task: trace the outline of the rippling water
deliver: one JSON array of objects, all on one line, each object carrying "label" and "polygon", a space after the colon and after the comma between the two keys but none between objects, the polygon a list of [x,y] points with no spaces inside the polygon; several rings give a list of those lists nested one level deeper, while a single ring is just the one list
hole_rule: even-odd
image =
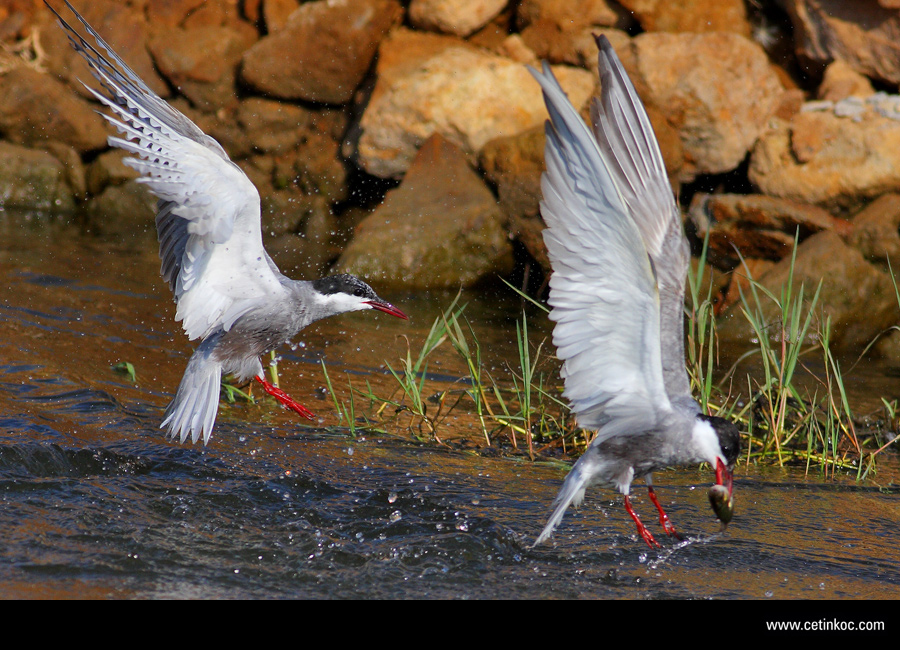
[{"label": "rippling water", "polygon": [[[83,237],[66,225],[29,224],[7,219],[0,222],[0,424],[0,598],[314,598],[883,598],[900,596],[900,553],[894,540],[900,523],[896,456],[885,456],[873,480],[819,479],[791,469],[739,469],[736,483],[737,515],[726,533],[720,533],[705,499],[711,473],[686,469],[659,474],[658,494],[686,541],[662,540],[663,550],[650,550],[639,540],[619,498],[609,491],[594,490],[580,511],[568,514],[550,546],[531,548],[566,469],[562,466],[454,450],[402,434],[352,436],[336,424],[318,361],[324,359],[333,377],[352,375],[388,392],[383,362],[406,354],[404,335],[419,341],[449,297],[386,296],[414,317],[410,325],[389,317],[357,314],[326,321],[301,334],[297,350],[285,350],[280,369],[284,388],[322,416],[314,428],[269,403],[224,405],[209,447],[167,443],[157,426],[192,349],[172,320],[174,309],[151,245],[109,243]],[[467,296],[490,355],[512,354],[514,329],[501,308],[477,305],[477,296]],[[634,505],[657,532],[646,491],[637,485]],[[136,367],[136,384],[110,366],[128,360]],[[456,367],[449,351],[432,369],[452,374]]]}]

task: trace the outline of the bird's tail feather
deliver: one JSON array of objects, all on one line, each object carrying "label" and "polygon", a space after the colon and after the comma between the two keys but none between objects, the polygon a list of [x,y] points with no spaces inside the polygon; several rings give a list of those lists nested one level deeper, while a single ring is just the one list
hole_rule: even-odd
[{"label": "bird's tail feather", "polygon": [[191,358],[174,398],[167,408],[161,428],[168,428],[167,437],[178,438],[183,444],[189,436],[195,444],[202,435],[204,444],[208,442],[213,429],[218,408],[222,370],[222,364],[211,357],[212,347],[208,338],[195,352]]},{"label": "bird's tail feather", "polygon": [[578,506],[582,502],[590,477],[590,473],[585,471],[580,459],[568,474],[554,502],[554,509],[545,527],[533,545],[537,546],[547,540],[559,523],[570,505]]}]

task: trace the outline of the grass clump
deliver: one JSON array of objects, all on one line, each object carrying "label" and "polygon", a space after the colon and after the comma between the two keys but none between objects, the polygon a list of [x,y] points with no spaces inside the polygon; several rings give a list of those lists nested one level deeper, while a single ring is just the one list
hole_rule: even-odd
[{"label": "grass clump", "polygon": [[[875,458],[888,444],[874,450],[870,440],[860,434],[849,400],[842,366],[832,349],[831,322],[819,305],[821,283],[812,291],[793,282],[796,245],[791,258],[790,278],[776,295],[748,275],[748,287],[740,291],[740,311],[754,333],[755,347],[744,354],[716,380],[719,353],[711,283],[703,294],[707,247],[705,242],[698,265],[688,278],[690,305],[686,321],[686,364],[693,391],[703,412],[734,420],[745,435],[743,459],[748,463],[802,464],[822,472],[853,471],[860,479],[873,469]],[[503,369],[486,369],[481,345],[458,294],[434,323],[417,351],[407,338],[406,356],[387,368],[396,385],[391,395],[375,395],[370,385],[364,392],[350,387],[350,402],[339,401],[325,367],[326,381],[340,419],[355,432],[358,427],[410,430],[418,439],[443,443],[454,434],[450,414],[464,416],[466,430],[477,429],[483,446],[525,453],[531,458],[560,452],[576,456],[590,443],[592,433],[577,430],[562,397],[558,362],[547,351],[547,341],[530,341],[527,313],[516,322],[515,337],[517,358]],[[464,370],[455,381],[428,374],[429,358],[449,345]],[[886,418],[898,422],[898,401],[883,400]],[[361,417],[352,395],[367,397],[370,406]],[[742,377],[737,374],[745,362],[754,362],[758,368]]]}]

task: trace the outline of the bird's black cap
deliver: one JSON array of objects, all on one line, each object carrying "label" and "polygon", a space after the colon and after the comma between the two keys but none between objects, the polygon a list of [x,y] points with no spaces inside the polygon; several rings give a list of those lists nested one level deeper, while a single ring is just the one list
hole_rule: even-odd
[{"label": "bird's black cap", "polygon": [[377,300],[378,298],[373,289],[367,284],[355,276],[347,274],[338,274],[318,279],[312,282],[313,288],[318,292],[325,295],[329,295],[341,293],[358,297]]}]

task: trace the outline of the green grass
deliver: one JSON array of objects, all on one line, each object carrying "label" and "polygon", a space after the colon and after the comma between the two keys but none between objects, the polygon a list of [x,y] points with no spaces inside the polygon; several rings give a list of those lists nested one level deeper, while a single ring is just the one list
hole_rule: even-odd
[{"label": "green grass", "polygon": [[[748,276],[749,286],[740,292],[740,311],[754,333],[755,347],[744,353],[730,369],[721,369],[711,288],[702,289],[707,271],[705,244],[697,268],[688,276],[689,310],[686,321],[686,363],[693,391],[704,412],[734,420],[744,434],[743,462],[804,465],[808,471],[854,473],[861,479],[874,469],[876,456],[888,446],[859,431],[847,393],[842,365],[832,350],[831,322],[819,305],[821,283],[812,291],[789,280],[777,295]],[[355,433],[360,427],[398,433],[409,432],[419,439],[445,443],[459,427],[446,419],[452,414],[462,417],[466,431],[477,430],[482,445],[535,459],[560,454],[576,457],[591,441],[591,433],[577,430],[562,397],[558,368],[550,342],[530,340],[527,313],[516,322],[516,359],[505,368],[486,370],[476,325],[469,321],[458,295],[435,321],[418,348],[407,339],[406,356],[386,365],[396,386],[389,395],[377,395],[367,383],[367,390],[357,390],[348,383],[350,400],[339,398],[323,364],[327,385],[342,424]],[[428,362],[437,352],[454,354],[462,363],[463,374],[455,384],[429,379]],[[898,402],[883,400],[886,420],[897,422]],[[754,359],[758,367],[753,376],[738,376],[742,363]],[[359,409],[353,395],[366,397],[369,408]],[[768,321],[763,314],[774,311],[776,317]]]}]

